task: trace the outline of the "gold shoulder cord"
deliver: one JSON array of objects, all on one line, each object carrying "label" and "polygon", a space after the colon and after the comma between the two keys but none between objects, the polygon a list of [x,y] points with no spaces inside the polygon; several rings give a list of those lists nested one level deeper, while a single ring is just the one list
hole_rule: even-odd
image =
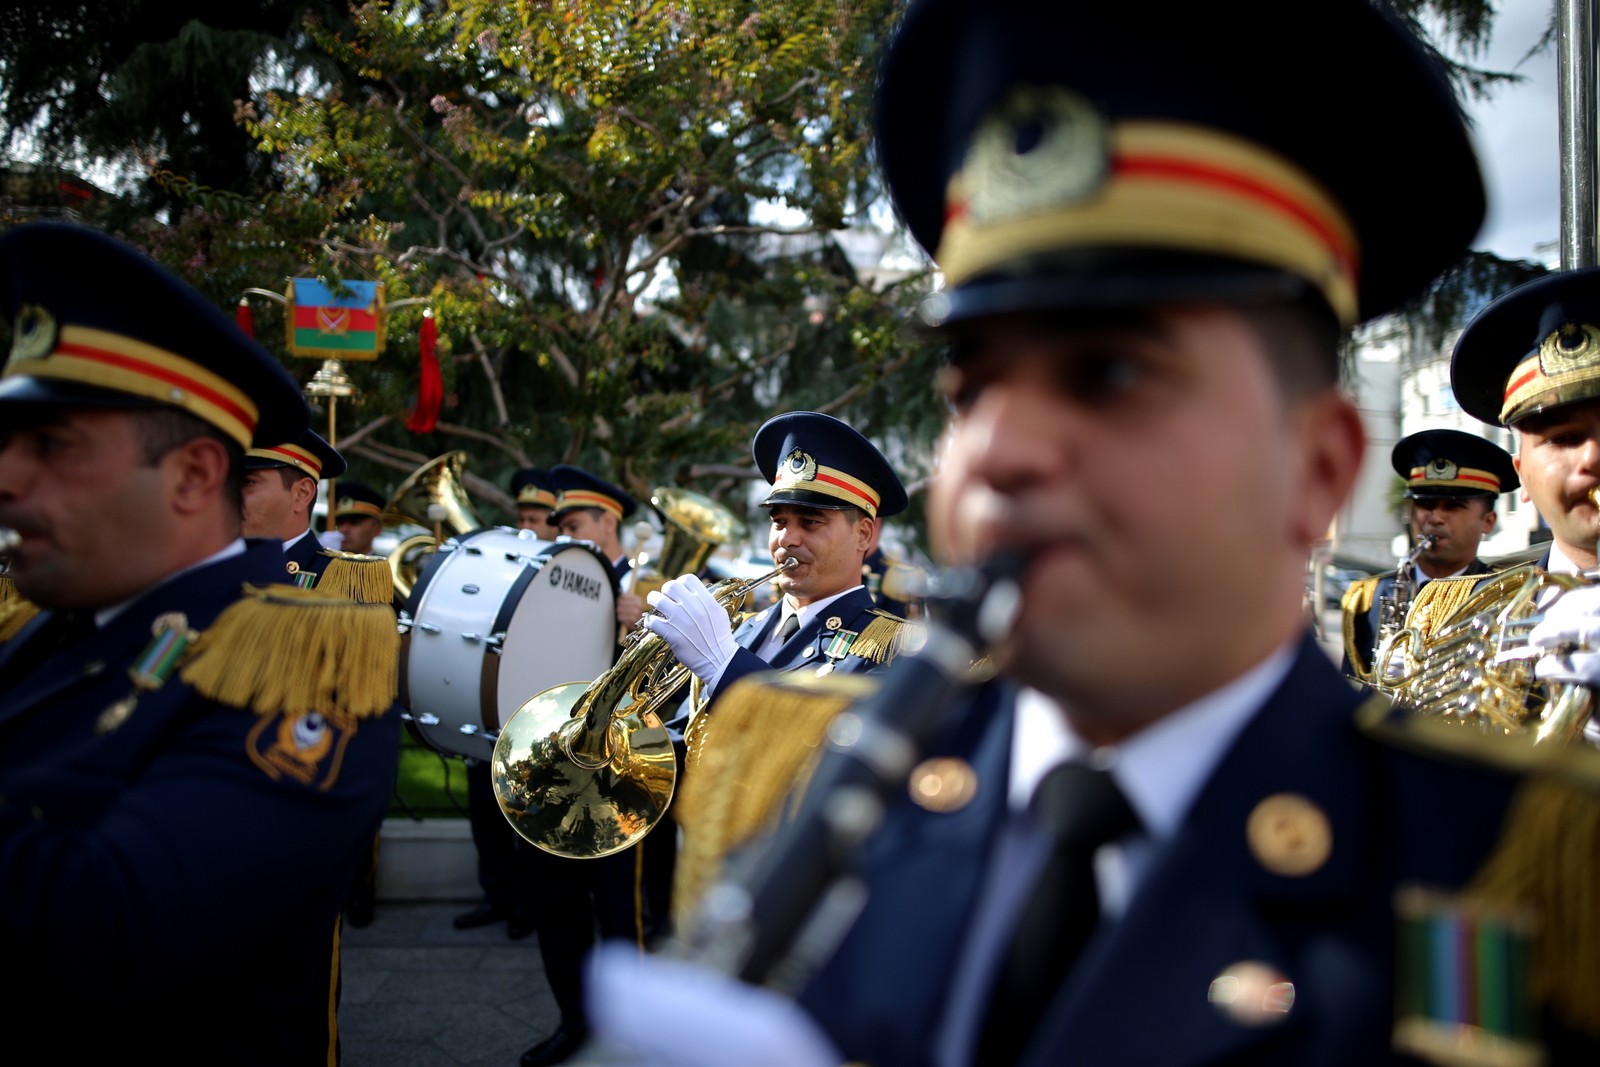
[{"label": "gold shoulder cord", "polygon": [[719,696],[714,709],[695,717],[687,731],[685,767],[673,805],[683,836],[675,874],[674,909],[679,923],[688,923],[702,894],[715,882],[727,854],[793,813],[819,757],[826,728],[836,715],[873,690],[877,684],[866,675],[836,674],[820,677],[808,672],[764,672],[740,680]]},{"label": "gold shoulder cord", "polygon": [[389,601],[364,603],[286,584],[263,587],[245,585],[245,596],[225,610],[210,628],[198,637],[180,675],[202,695],[223,704],[264,714],[283,713],[293,716],[317,712],[343,728],[386,711],[397,697],[399,638]]}]

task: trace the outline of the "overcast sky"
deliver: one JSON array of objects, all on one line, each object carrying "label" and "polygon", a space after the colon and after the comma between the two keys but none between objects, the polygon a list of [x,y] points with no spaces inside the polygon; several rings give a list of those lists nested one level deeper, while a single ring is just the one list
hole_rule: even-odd
[{"label": "overcast sky", "polygon": [[1523,58],[1538,40],[1551,18],[1552,0],[1502,0],[1489,50],[1476,64],[1496,70],[1513,70],[1526,76],[1522,84],[1500,89],[1489,102],[1468,104],[1476,125],[1474,133],[1488,188],[1490,210],[1476,245],[1506,258],[1536,260],[1554,265],[1559,258],[1560,216],[1557,71],[1554,44],[1528,60]]}]

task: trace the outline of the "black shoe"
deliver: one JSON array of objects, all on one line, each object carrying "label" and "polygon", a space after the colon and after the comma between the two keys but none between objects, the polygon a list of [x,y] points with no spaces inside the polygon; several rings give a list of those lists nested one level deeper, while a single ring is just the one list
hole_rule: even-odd
[{"label": "black shoe", "polygon": [[563,1062],[579,1050],[588,1037],[586,1027],[563,1021],[552,1035],[523,1053],[520,1059],[521,1067],[541,1067]]},{"label": "black shoe", "polygon": [[508,922],[508,935],[511,940],[522,940],[534,933],[536,929],[536,923],[532,918],[524,915],[513,915]]},{"label": "black shoe", "polygon": [[508,916],[507,910],[500,904],[485,900],[471,910],[456,916],[453,920],[453,926],[457,929],[467,929],[479,927],[505,920]]}]

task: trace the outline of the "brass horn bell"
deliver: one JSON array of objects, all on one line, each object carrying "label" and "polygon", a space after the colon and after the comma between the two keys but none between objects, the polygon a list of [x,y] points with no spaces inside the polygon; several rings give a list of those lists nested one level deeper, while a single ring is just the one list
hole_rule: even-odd
[{"label": "brass horn bell", "polygon": [[467,533],[485,525],[473,509],[461,479],[468,457],[468,452],[457,450],[439,456],[425,463],[405,479],[384,508],[385,524],[409,523],[431,529],[431,533],[419,534],[403,539],[389,555],[388,560],[397,594],[408,599],[424,562],[447,537]]},{"label": "brass horn bell", "polygon": [[[571,683],[547,689],[526,701],[504,725],[496,741],[491,762],[491,783],[503,813],[519,835],[545,851],[571,858],[598,858],[625,849],[646,835],[665,812],[675,787],[677,768],[672,744],[659,713],[691,676],[659,635],[643,629],[631,632],[618,663],[591,683]],[[755,579],[724,579],[711,588],[712,596],[729,612],[729,624],[749,590],[774,578],[783,567]]]}]

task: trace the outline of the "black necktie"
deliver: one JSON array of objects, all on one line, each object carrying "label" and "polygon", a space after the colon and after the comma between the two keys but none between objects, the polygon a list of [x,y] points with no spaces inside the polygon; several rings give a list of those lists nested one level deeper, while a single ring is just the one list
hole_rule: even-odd
[{"label": "black necktie", "polygon": [[1014,1063],[1027,1045],[1033,1029],[1098,922],[1099,905],[1094,872],[1094,854],[1099,847],[1139,828],[1138,818],[1108,773],[1071,761],[1052,770],[1040,784],[1030,808],[1052,841],[1051,852],[1020,915],[1011,941],[997,973],[974,1062],[988,1067]]},{"label": "black necktie", "polygon": [[784,618],[777,632],[777,639],[780,646],[793,636],[799,627],[798,613],[794,613]]}]

